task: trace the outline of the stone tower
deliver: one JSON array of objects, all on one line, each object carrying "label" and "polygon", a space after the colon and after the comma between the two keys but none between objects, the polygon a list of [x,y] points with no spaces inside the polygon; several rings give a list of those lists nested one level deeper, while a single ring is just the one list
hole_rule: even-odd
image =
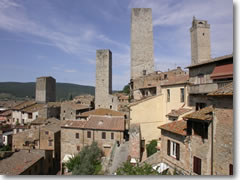
[{"label": "stone tower", "polygon": [[36,92],[35,99],[37,103],[55,102],[56,100],[56,80],[54,78],[50,77],[38,77],[36,81]]},{"label": "stone tower", "polygon": [[193,65],[198,64],[211,59],[210,37],[210,25],[204,20],[198,20],[193,17],[192,26],[190,29],[191,37],[191,65]]},{"label": "stone tower", "polygon": [[152,16],[152,9],[150,8],[133,8],[131,14],[131,79],[134,79],[141,76],[154,72],[154,68],[153,49],[153,37]]},{"label": "stone tower", "polygon": [[117,110],[117,104],[116,106],[117,100],[114,96],[110,95],[112,94],[112,52],[109,50],[97,50],[96,55],[96,79],[95,98],[95,108],[105,108]]}]

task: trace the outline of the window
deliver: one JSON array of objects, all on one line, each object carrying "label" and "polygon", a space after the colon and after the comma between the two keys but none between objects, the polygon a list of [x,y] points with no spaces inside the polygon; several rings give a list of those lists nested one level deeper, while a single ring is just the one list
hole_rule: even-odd
[{"label": "window", "polygon": [[193,125],[194,135],[196,135],[200,136],[204,139],[208,139],[208,124],[206,123],[194,122]]},{"label": "window", "polygon": [[90,138],[91,138],[91,132],[89,130],[87,133],[87,137]]},{"label": "window", "polygon": [[146,75],[146,70],[143,70],[143,75]]},{"label": "window", "polygon": [[167,152],[168,156],[170,156],[176,158],[178,161],[180,158],[180,145],[178,143],[168,140],[167,143]]},{"label": "window", "polygon": [[49,140],[48,143],[49,146],[53,146],[52,145],[53,140]]},{"label": "window", "polygon": [[80,151],[80,146],[77,146],[77,151]]},{"label": "window", "polygon": [[202,109],[202,108],[206,107],[206,103],[196,103],[196,111]]},{"label": "window", "polygon": [[62,112],[65,113],[65,110]]},{"label": "window", "polygon": [[48,135],[50,133],[47,131],[45,131],[45,135]]},{"label": "window", "polygon": [[194,165],[193,170],[196,174],[201,175],[201,159],[198,158],[194,156],[194,160],[193,165]]},{"label": "window", "polygon": [[233,165],[231,163],[229,166],[229,175],[233,175]]},{"label": "window", "polygon": [[167,74],[164,74],[164,80],[167,79]]},{"label": "window", "polygon": [[170,89],[167,89],[167,102],[170,102]]},{"label": "window", "polygon": [[110,105],[110,109],[112,109],[112,105]]},{"label": "window", "polygon": [[199,82],[199,84],[203,84],[204,82],[204,75],[203,74],[199,74],[198,76]]},{"label": "window", "polygon": [[102,139],[106,139],[106,132],[102,132]]},{"label": "window", "polygon": [[28,113],[28,118],[31,119],[32,119],[32,113]]},{"label": "window", "polygon": [[114,133],[111,133],[111,139],[114,139]]},{"label": "window", "polygon": [[182,88],[180,89],[181,93],[180,98],[180,102],[184,102],[185,97],[184,96],[184,88]]},{"label": "window", "polygon": [[76,139],[79,139],[79,133],[76,133]]}]

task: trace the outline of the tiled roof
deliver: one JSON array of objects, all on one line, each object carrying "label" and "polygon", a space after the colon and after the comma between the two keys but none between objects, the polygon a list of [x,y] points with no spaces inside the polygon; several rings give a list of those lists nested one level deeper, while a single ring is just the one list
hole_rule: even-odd
[{"label": "tiled roof", "polygon": [[34,152],[29,152],[26,150],[21,150],[21,151],[13,153],[11,156],[4,159],[0,160],[0,174],[5,175],[18,175],[22,173],[38,161],[42,158],[44,157],[44,156]]},{"label": "tiled roof", "polygon": [[61,107],[61,102],[48,102],[47,105],[49,107]]},{"label": "tiled roof", "polygon": [[88,105],[80,104],[70,101],[66,101],[68,102],[64,102],[63,101],[62,106],[67,106],[72,108],[76,110],[88,109],[92,108]]},{"label": "tiled roof", "polygon": [[209,121],[212,120],[212,116],[213,108],[212,106],[207,106],[209,107],[206,107],[197,111],[194,112],[186,115],[187,116],[182,117],[185,119],[194,119],[201,120],[205,120]]},{"label": "tiled roof", "polygon": [[80,128],[80,129],[84,128],[86,123],[88,123],[84,120],[85,121],[79,120],[64,120],[63,122],[62,120],[61,127],[66,128]]},{"label": "tiled roof", "polygon": [[233,96],[233,82],[232,82],[228,84],[221,88],[220,88],[217,90],[213,92],[208,94],[210,96]]},{"label": "tiled roof", "polygon": [[173,85],[180,84],[188,83],[189,77],[189,75],[187,74],[183,74],[185,75],[181,75],[169,76],[167,81],[163,81],[161,84],[161,86]]},{"label": "tiled roof", "polygon": [[191,111],[193,109],[182,108],[177,109],[179,110],[173,110],[169,113],[166,115],[169,116],[177,117]]},{"label": "tiled roof", "polygon": [[49,119],[45,118],[38,118],[34,120],[30,123],[33,125],[38,125],[47,124],[51,124],[56,123],[54,124],[59,123],[61,122],[61,121],[55,118],[47,118]]},{"label": "tiled roof", "polygon": [[99,109],[91,110],[92,111],[85,112],[79,115],[81,117],[87,117],[91,115],[99,115],[103,116],[107,115],[112,116],[124,116],[124,113],[108,109],[100,108]]},{"label": "tiled roof", "polygon": [[32,105],[21,110],[22,111],[28,113],[32,113],[40,110],[44,108],[45,104],[35,104],[33,105]]},{"label": "tiled roof", "polygon": [[224,60],[231,58],[233,58],[233,54],[229,54],[229,55],[222,56],[214,58],[211,59],[202,63],[197,64],[188,66],[187,68],[190,68],[199,66],[211,63]]},{"label": "tiled roof", "polygon": [[46,129],[50,131],[55,133],[56,132],[60,131],[61,130],[61,126],[60,128],[61,124],[60,120],[56,120],[58,121],[56,122],[53,123],[53,122],[42,127],[40,128],[42,129]]},{"label": "tiled roof", "polygon": [[107,130],[111,130],[124,131],[125,127],[124,126],[124,119],[123,117],[119,117],[101,116],[90,116],[90,117],[85,126],[86,129],[90,129]]},{"label": "tiled roof", "polygon": [[12,110],[8,110],[0,114],[0,116],[10,116],[12,114]]},{"label": "tiled roof", "polygon": [[186,130],[187,128],[187,122],[183,120],[177,120],[179,121],[174,121],[163,125],[159,127],[158,128],[168,131],[172,132],[176,134],[181,134],[179,135],[186,136],[187,134]]},{"label": "tiled roof", "polygon": [[12,108],[14,110],[23,110],[21,109],[26,108],[35,104],[37,103],[34,101],[26,101],[24,102],[23,102],[17,105]]},{"label": "tiled roof", "polygon": [[213,79],[220,79],[233,78],[233,63],[228,64],[218,65],[214,68],[214,69],[210,77]]}]

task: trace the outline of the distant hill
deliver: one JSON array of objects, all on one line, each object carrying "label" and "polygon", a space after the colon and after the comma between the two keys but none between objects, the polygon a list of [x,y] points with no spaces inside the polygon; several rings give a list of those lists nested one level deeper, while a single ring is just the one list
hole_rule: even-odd
[{"label": "distant hill", "polygon": [[[24,83],[16,82],[0,82],[0,99],[26,99],[26,97],[31,98],[35,98],[35,82]],[[69,99],[70,95],[75,96],[83,94],[89,94],[94,95],[95,93],[95,87],[91,86],[87,86],[74,84],[68,83],[56,83],[56,97],[58,101],[62,100]]]}]

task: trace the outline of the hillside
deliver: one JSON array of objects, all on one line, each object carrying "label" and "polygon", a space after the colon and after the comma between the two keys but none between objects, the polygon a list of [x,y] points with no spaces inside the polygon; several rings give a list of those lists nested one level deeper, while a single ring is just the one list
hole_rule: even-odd
[{"label": "hillside", "polygon": [[[35,98],[35,82],[24,83],[14,82],[0,82],[0,99],[24,99],[27,97],[31,98]],[[74,84],[66,83],[56,83],[56,92],[57,100],[62,100],[67,99],[70,97],[71,93],[73,97],[78,95],[85,94],[89,94],[94,95],[95,91],[95,87],[91,86],[87,86]]]}]

